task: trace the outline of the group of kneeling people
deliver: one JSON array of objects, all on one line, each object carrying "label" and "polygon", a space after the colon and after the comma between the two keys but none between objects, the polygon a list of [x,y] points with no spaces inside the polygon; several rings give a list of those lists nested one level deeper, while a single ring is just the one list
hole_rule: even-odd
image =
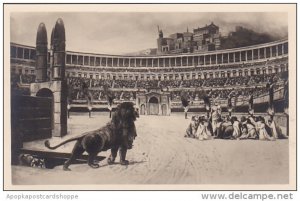
[{"label": "group of kneeling people", "polygon": [[223,139],[234,139],[238,140],[243,139],[250,139],[269,140],[284,139],[288,137],[283,133],[280,127],[276,124],[274,120],[273,115],[270,115],[266,118],[259,116],[255,116],[251,114],[247,117],[243,116],[239,119],[235,116],[220,117],[216,119],[204,116],[196,115],[192,116],[191,122],[188,127],[186,131],[185,137],[195,138],[201,140],[216,139],[214,138]]}]

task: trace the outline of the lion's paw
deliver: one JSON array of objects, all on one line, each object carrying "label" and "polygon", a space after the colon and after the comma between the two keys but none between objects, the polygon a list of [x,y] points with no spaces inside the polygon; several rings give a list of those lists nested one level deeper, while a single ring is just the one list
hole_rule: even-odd
[{"label": "lion's paw", "polygon": [[107,161],[108,164],[110,165],[114,164],[115,160],[111,158],[108,158]]},{"label": "lion's paw", "polygon": [[99,164],[89,164],[90,167],[95,168],[99,168],[100,167]]},{"label": "lion's paw", "polygon": [[129,161],[127,160],[124,160],[120,161],[120,164],[123,165],[128,165],[129,163]]},{"label": "lion's paw", "polygon": [[67,167],[64,166],[63,169],[65,171],[71,171],[71,169]]}]

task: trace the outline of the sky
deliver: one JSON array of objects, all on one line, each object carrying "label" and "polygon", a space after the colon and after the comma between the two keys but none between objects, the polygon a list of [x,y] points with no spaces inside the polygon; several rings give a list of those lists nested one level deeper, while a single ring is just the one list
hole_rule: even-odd
[{"label": "sky", "polygon": [[201,12],[193,13],[188,12],[182,13],[175,12],[171,13],[99,13],[70,12],[66,13],[50,12],[46,13],[38,12],[15,12],[10,15],[11,28],[10,26],[11,42],[19,43],[25,45],[35,46],[36,34],[38,26],[41,22],[45,23],[48,36],[48,44],[50,44],[50,39],[51,31],[57,19],[62,18],[65,24],[66,36],[66,49],[70,51],[74,51],[105,54],[125,54],[147,49],[157,47],[156,40],[158,37],[157,25],[162,29],[165,37],[176,32],[185,32],[188,28],[190,32],[195,28],[202,27],[213,22],[220,27],[220,31],[222,35],[226,35],[231,31],[235,30],[235,26],[243,26],[254,30],[261,33],[269,33],[277,37],[287,37],[288,27],[287,13],[266,13],[241,13],[237,12],[217,13],[211,12],[205,13]]}]

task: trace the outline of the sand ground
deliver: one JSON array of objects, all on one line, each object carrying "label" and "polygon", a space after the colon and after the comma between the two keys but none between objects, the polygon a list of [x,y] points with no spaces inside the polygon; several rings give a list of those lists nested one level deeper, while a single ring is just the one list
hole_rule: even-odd
[{"label": "sand ground", "polygon": [[[107,165],[106,159],[100,162],[100,168],[94,170],[85,164],[78,164],[69,166],[73,170],[69,172],[62,170],[62,166],[58,166],[53,169],[42,169],[19,166],[12,166],[12,180],[13,184],[30,184],[34,185],[53,184],[73,185],[78,184],[285,184],[289,183],[289,157],[288,152],[289,140],[266,141],[250,140],[213,140],[201,141],[193,139],[183,138],[184,134],[190,119],[186,120],[182,113],[169,116],[141,116],[136,122],[138,136],[134,142],[134,148],[128,151],[127,158],[131,163],[127,166],[122,166],[118,164],[112,165]],[[103,125],[110,120],[106,113],[93,113],[93,117],[89,118],[87,114],[80,114],[72,113],[69,122],[69,134],[63,138],[53,138],[49,141],[53,144],[58,143],[63,140],[86,131],[93,130]],[[28,148],[33,147],[40,149],[45,149],[42,141],[26,143],[24,146]],[[73,143],[69,143],[56,151],[71,151]],[[110,153],[109,151],[98,153],[102,156],[108,157]]]}]

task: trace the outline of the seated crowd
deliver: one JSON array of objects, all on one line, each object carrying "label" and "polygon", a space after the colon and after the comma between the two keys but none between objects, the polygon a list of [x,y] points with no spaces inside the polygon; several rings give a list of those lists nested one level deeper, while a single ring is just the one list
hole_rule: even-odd
[{"label": "seated crowd", "polygon": [[[228,89],[228,87],[243,86],[250,86],[247,88],[235,89],[235,97],[246,97],[253,93],[253,96],[258,96],[267,92],[266,84],[272,79],[279,83],[275,85],[274,90],[281,86],[282,81],[288,79],[288,72],[282,72],[277,74],[264,74],[240,77],[220,78],[197,79],[187,80],[145,80],[119,80],[99,79],[95,79],[79,77],[68,77],[67,80],[69,87],[73,90],[70,94],[71,100],[78,100],[85,99],[85,95],[83,93],[79,93],[83,86],[83,85],[88,88],[94,100],[106,100],[105,96],[102,92],[104,87],[113,88],[117,90],[121,93],[122,90],[117,89],[133,89],[131,90],[144,89],[159,88],[163,90],[167,90],[171,92],[171,97],[172,101],[180,101],[180,92],[173,91],[179,88],[191,88],[196,92],[191,92],[190,99],[193,100],[200,100],[202,95],[198,94],[202,87],[213,88],[211,96],[226,100],[233,89]],[[17,86],[20,84],[27,84],[35,82],[35,75],[29,74],[17,74],[11,73],[11,81],[12,85]],[[120,99],[133,99],[132,95],[124,94],[124,92]],[[226,85],[227,89],[219,89]],[[251,87],[255,86],[257,86],[254,91]],[[25,90],[28,95],[27,91]]]},{"label": "seated crowd", "polygon": [[115,79],[113,88],[136,88],[136,81],[134,80],[116,80]]},{"label": "seated crowd", "polygon": [[[188,99],[191,101],[198,101],[203,99],[204,94],[208,94],[212,99],[217,99],[224,100],[228,99],[230,94],[233,98],[238,98],[242,100],[248,101],[250,95],[253,95],[253,97],[257,97],[261,95],[269,93],[268,92],[268,88],[265,86],[259,86],[261,87],[243,88],[236,88],[226,89],[220,88],[216,89],[204,90],[201,89],[192,91],[186,91]],[[182,91],[171,91],[171,100],[175,102],[179,102],[181,99],[181,95]],[[282,85],[275,85],[274,89],[278,89],[277,88]]]},{"label": "seated crowd", "polygon": [[227,80],[227,78],[208,78],[210,79],[206,79],[204,85],[204,87],[217,87],[224,86]]},{"label": "seated crowd", "polygon": [[250,79],[250,77],[249,76],[246,76],[242,77],[231,77],[227,79],[225,86],[229,86],[242,85],[247,85]]},{"label": "seated crowd", "polygon": [[[216,87],[231,86],[242,85],[263,84],[267,83],[269,80],[275,76],[277,81],[284,80],[288,78],[288,72],[282,72],[275,74],[263,74],[248,76],[227,77],[208,78],[204,79],[172,80],[133,80],[125,79],[121,80],[103,79],[98,79],[83,77],[67,77],[68,84],[75,88],[79,88],[83,83],[90,88],[97,87],[102,87],[104,86],[116,88],[158,88],[176,88],[181,87],[185,88],[206,87]],[[11,76],[11,81],[20,83],[27,84],[35,82],[35,75],[29,74],[21,74],[21,75],[12,73]]]},{"label": "seated crowd", "polygon": [[159,82],[159,86],[162,88],[176,88],[180,87],[181,81],[182,80],[162,80]]},{"label": "seated crowd", "polygon": [[103,79],[95,79],[79,77],[68,77],[67,80],[68,80],[68,84],[75,88],[80,88],[83,84],[83,83],[88,87],[104,87],[102,86],[112,87],[113,80]]},{"label": "seated crowd", "polygon": [[138,81],[137,82],[137,88],[149,89],[150,88],[158,88],[158,85],[159,81],[157,80],[140,80]]},{"label": "seated crowd", "polygon": [[[107,101],[107,95],[104,90],[89,90],[88,93],[84,93],[84,91],[80,89],[75,89],[73,90],[69,90],[69,94],[68,96],[71,102],[74,101],[78,100],[83,101],[88,101],[88,99],[92,101],[92,102],[103,101]],[[114,100],[121,101],[130,101],[135,100],[136,95],[135,92],[125,91],[113,91],[112,94],[114,98]]]},{"label": "seated crowd", "polygon": [[185,88],[192,87],[202,87],[202,86],[204,82],[204,80],[195,79],[193,80],[183,80],[181,83],[181,87]]}]

